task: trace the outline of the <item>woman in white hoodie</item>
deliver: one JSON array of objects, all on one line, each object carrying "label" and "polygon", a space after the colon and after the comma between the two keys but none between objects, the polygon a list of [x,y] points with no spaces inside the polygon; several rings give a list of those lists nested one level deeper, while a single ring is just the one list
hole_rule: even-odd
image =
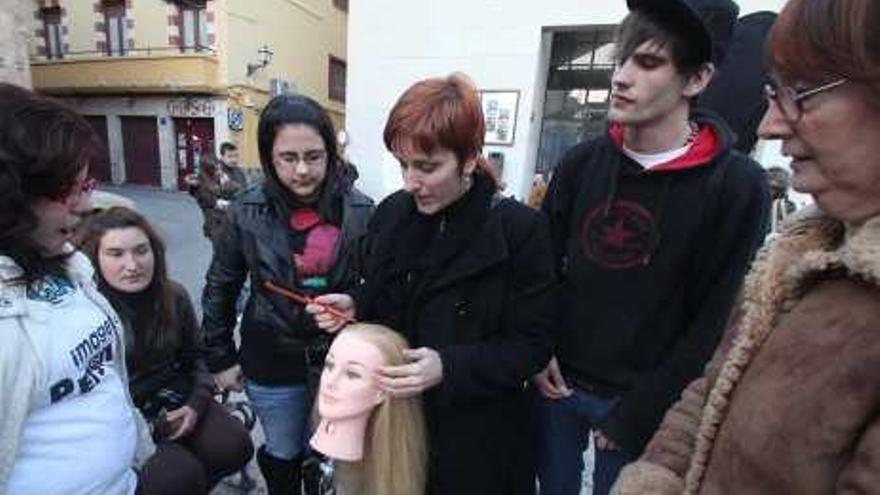
[{"label": "woman in white hoodie", "polygon": [[0,343],[0,494],[133,494],[137,488],[136,460],[142,423],[128,394],[120,323],[114,311],[96,289],[91,263],[69,243],[81,216],[88,211],[94,180],[87,177],[89,159],[97,144],[88,122],[61,104],[14,86],[0,83]]}]

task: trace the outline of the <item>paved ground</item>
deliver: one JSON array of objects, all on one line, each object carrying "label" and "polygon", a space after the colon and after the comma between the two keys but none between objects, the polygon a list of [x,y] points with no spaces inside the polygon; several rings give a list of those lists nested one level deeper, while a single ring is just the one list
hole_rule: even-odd
[{"label": "paved ground", "polygon": [[[166,242],[168,263],[170,276],[184,286],[189,292],[196,306],[197,314],[201,316],[200,299],[204,281],[204,276],[210,263],[211,253],[211,243],[202,236],[202,218],[201,213],[194,199],[184,192],[172,192],[149,188],[133,186],[102,186],[101,189],[124,196],[135,201],[136,207],[153,225]],[[246,492],[235,488],[234,483],[238,481],[238,475],[221,484],[211,495],[228,495],[241,494]],[[265,487],[253,460],[248,467],[248,473],[259,483],[255,489],[246,493],[255,494],[266,494]],[[590,494],[591,488],[588,475],[592,470],[592,453],[585,453],[586,470],[582,495]],[[255,444],[259,445],[262,440],[262,434],[258,424],[253,433]],[[232,400],[243,399],[243,395],[237,394]]]}]

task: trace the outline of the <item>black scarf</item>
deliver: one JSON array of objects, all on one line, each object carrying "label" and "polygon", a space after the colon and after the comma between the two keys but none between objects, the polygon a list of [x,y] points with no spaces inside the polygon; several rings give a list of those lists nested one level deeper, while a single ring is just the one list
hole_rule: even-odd
[{"label": "black scarf", "polygon": [[399,245],[401,250],[398,259],[405,269],[420,279],[429,280],[443,271],[451,259],[467,246],[483,226],[490,210],[495,189],[491,181],[479,174],[473,174],[473,186],[457,201],[435,214],[427,215],[418,212],[413,201],[410,212],[404,222]]},{"label": "black scarf", "polygon": [[102,279],[99,283],[99,288],[117,312],[122,321],[125,333],[126,361],[128,368],[133,374],[143,366],[144,361],[150,353],[151,342],[149,338],[156,330],[155,326],[158,325],[160,308],[157,291],[153,282],[148,288],[136,293],[122,292],[112,287]]}]

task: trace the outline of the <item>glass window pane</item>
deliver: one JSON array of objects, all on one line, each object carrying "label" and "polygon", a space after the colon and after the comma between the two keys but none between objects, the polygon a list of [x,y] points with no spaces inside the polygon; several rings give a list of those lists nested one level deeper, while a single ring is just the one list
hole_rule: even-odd
[{"label": "glass window pane", "polygon": [[182,26],[181,41],[185,51],[190,51],[195,45],[195,11],[191,9],[184,9],[182,12]]},{"label": "glass window pane", "polygon": [[123,19],[120,17],[108,17],[109,48],[111,55],[122,55],[122,47],[123,43],[122,30]]},{"label": "glass window pane", "polygon": [[47,24],[46,26],[48,41],[47,52],[50,58],[61,58],[60,26],[57,24]]},{"label": "glass window pane", "polygon": [[614,67],[614,26],[596,26],[580,30],[555,32],[553,36],[550,65],[547,82],[537,167],[537,172],[547,173],[552,171],[567,151],[578,142],[598,136],[605,131],[611,77]]}]

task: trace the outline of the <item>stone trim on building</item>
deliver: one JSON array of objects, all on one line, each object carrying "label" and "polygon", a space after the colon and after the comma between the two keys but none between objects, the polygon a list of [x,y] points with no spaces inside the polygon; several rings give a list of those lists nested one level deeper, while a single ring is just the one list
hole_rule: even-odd
[{"label": "stone trim on building", "polygon": [[16,84],[27,88],[31,87],[31,75],[28,56],[30,39],[34,34],[33,21],[33,0],[7,0],[3,2],[4,8],[0,10],[0,81]]},{"label": "stone trim on building", "polygon": [[106,32],[104,23],[103,2],[100,0],[93,0],[93,20],[94,30],[93,32],[96,50],[103,53],[107,51],[107,45]]},{"label": "stone trim on building", "polygon": [[216,31],[215,26],[216,10],[216,2],[212,1],[206,1],[206,13],[205,17],[207,25],[206,34],[207,32],[207,38],[206,42],[208,46],[215,50],[217,49],[216,44]]},{"label": "stone trim on building", "polygon": [[182,37],[180,31],[180,14],[179,7],[174,2],[166,2],[166,12],[168,21],[167,24],[167,33],[168,45],[174,47],[180,47],[182,43]]}]

